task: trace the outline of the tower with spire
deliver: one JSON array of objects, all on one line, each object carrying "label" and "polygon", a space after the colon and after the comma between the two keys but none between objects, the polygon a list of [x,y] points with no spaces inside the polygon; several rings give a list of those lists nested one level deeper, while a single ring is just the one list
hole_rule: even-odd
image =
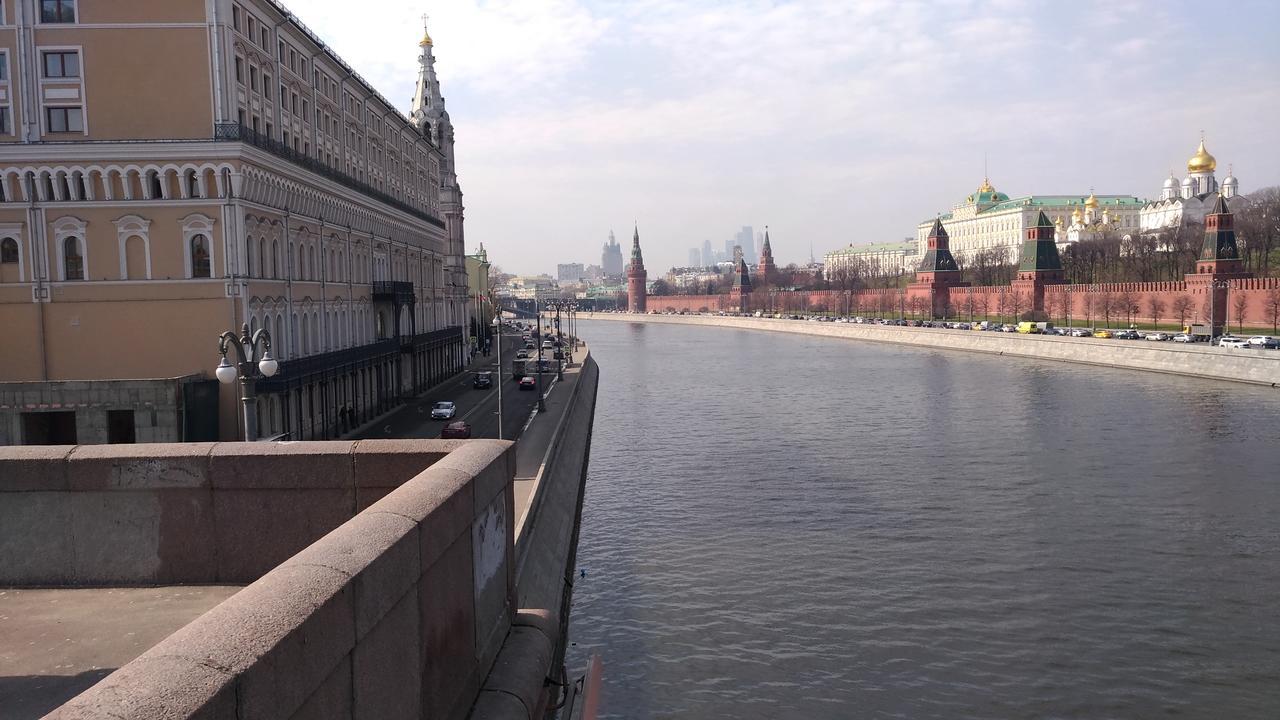
[{"label": "tower with spire", "polygon": [[[1032,313],[1043,313],[1045,309],[1045,286],[1064,283],[1064,274],[1056,240],[1056,227],[1042,209],[1035,225],[1026,229],[1017,274],[1011,285],[1012,292],[1020,294],[1028,301],[1029,309]],[[1095,198],[1091,192],[1090,198]]]},{"label": "tower with spire", "polygon": [[1217,334],[1227,325],[1228,280],[1251,278],[1252,274],[1244,271],[1234,228],[1234,217],[1223,194],[1218,193],[1211,210],[1204,217],[1204,234],[1201,251],[1194,272],[1185,276],[1187,290],[1194,296],[1201,296],[1204,300],[1198,312],[1203,322],[1207,322],[1212,315],[1213,335]]},{"label": "tower with spire", "polygon": [[768,226],[766,224],[764,235],[764,240],[760,255],[760,260],[757,269],[758,282],[762,285],[767,285],[772,282],[776,275],[776,268],[772,251]]},{"label": "tower with spire", "polygon": [[628,310],[633,313],[646,313],[647,301],[647,273],[644,266],[638,235],[638,223],[633,231],[633,244],[630,262],[627,268],[628,302]]},{"label": "tower with spire", "polygon": [[730,295],[736,306],[736,312],[748,312],[750,308],[750,297],[752,286],[750,273],[744,259],[739,258],[736,265]]},{"label": "tower with spire", "polygon": [[927,240],[926,251],[922,260],[917,269],[915,282],[908,284],[907,293],[908,297],[919,297],[926,300],[927,306],[931,308],[931,317],[942,317],[950,306],[950,288],[968,285],[961,281],[961,273],[957,263],[949,248],[949,236],[939,217],[935,222]]},{"label": "tower with spire", "polygon": [[434,214],[439,214],[445,223],[446,245],[444,272],[446,296],[446,322],[460,322],[467,300],[467,283],[465,266],[462,259],[465,254],[464,216],[463,195],[456,173],[454,145],[454,132],[435,69],[434,46],[424,15],[424,33],[419,45],[419,74],[411,111],[410,118],[423,136],[439,149],[441,157],[438,167],[433,160],[427,181],[430,185],[439,187],[439,207],[429,209]]}]

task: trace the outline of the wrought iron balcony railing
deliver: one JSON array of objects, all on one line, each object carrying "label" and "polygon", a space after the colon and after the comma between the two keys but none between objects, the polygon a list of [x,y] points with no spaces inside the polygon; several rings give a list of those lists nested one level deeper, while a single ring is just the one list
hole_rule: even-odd
[{"label": "wrought iron balcony railing", "polygon": [[392,281],[376,280],[371,283],[371,294],[374,301],[381,301],[401,303],[409,303],[415,301],[415,295],[413,284],[407,281]]},{"label": "wrought iron balcony railing", "polygon": [[399,351],[397,340],[393,338],[376,341],[360,346],[280,361],[277,373],[270,378],[258,379],[257,385],[260,392],[270,392],[285,389],[324,375],[335,375],[345,368],[359,365]]},{"label": "wrought iron balcony railing", "polygon": [[347,174],[335,169],[268,136],[239,123],[216,123],[214,141],[237,141],[244,142],[344,186],[368,196],[443,229],[446,225],[442,220]]}]

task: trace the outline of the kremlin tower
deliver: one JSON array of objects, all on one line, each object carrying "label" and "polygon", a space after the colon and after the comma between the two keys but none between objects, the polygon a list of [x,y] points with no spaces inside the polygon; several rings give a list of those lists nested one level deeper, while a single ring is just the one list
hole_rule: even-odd
[{"label": "kremlin tower", "polygon": [[631,259],[627,269],[628,301],[628,311],[635,313],[646,313],[647,297],[647,290],[646,286],[647,274],[643,263],[638,234],[638,226],[636,226],[633,236],[633,245],[631,253]]},{"label": "kremlin tower", "polygon": [[760,258],[757,270],[758,277],[758,281],[761,286],[768,285],[776,275],[776,268],[773,257],[771,247],[768,226],[766,226],[765,230],[763,247],[761,251]]}]

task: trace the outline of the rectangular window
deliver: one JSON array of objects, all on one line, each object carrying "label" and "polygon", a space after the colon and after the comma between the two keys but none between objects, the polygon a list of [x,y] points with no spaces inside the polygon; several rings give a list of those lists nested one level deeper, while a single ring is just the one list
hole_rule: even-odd
[{"label": "rectangular window", "polygon": [[263,78],[263,93],[264,97],[267,101],[271,101],[271,89],[273,85],[271,75],[264,73]]},{"label": "rectangular window", "polygon": [[298,112],[299,97],[296,92],[292,93],[291,110],[296,116]]},{"label": "rectangular window", "polygon": [[78,107],[51,107],[46,109],[46,116],[48,131],[53,133],[70,132],[83,132],[83,126],[82,109]]},{"label": "rectangular window", "polygon": [[80,78],[79,56],[77,51],[51,51],[43,53],[44,65],[44,77],[49,78]]},{"label": "rectangular window", "polygon": [[10,107],[4,107],[0,109],[0,134],[5,135],[13,134],[13,130],[10,119]]},{"label": "rectangular window", "polygon": [[0,81],[8,81],[8,72],[7,53],[0,53]]},{"label": "rectangular window", "polygon": [[243,61],[241,58],[237,57],[235,60],[235,73],[237,82],[242,85],[244,84]]},{"label": "rectangular window", "polygon": [[297,72],[297,54],[295,50],[290,49],[289,54],[289,66],[292,71]]},{"label": "rectangular window", "polygon": [[266,126],[266,133],[268,137],[273,137],[273,124],[267,121]]},{"label": "rectangular window", "polygon": [[239,6],[235,5],[232,9],[233,13],[233,26],[235,30],[240,31],[241,29],[241,11]]},{"label": "rectangular window", "polygon": [[250,87],[252,91],[257,91],[258,87],[258,72],[256,67],[250,66],[250,71],[249,75],[250,79]]},{"label": "rectangular window", "polygon": [[264,26],[261,30],[260,38],[261,40],[260,44],[263,49],[269,51],[269,29]]},{"label": "rectangular window", "polygon": [[75,0],[41,0],[41,23],[76,23],[75,10]]}]

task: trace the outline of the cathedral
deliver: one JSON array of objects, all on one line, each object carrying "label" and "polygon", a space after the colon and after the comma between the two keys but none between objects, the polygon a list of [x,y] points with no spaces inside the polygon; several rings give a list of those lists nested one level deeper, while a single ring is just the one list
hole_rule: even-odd
[{"label": "cathedral", "polygon": [[1149,202],[1140,209],[1140,231],[1145,234],[1183,225],[1199,225],[1211,209],[1220,193],[1232,212],[1237,212],[1242,199],[1238,196],[1238,181],[1230,172],[1220,185],[1215,177],[1216,159],[1206,150],[1203,137],[1197,150],[1187,163],[1187,174],[1180,183],[1172,172],[1164,182],[1159,200]]}]

